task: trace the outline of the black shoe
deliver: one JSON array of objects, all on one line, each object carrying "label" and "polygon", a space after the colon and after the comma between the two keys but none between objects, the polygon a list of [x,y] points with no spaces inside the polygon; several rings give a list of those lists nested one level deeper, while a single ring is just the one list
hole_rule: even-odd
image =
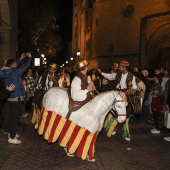
[{"label": "black shoe", "polygon": [[141,116],[146,117],[147,117],[147,114],[144,114]]},{"label": "black shoe", "polygon": [[162,135],[163,134],[167,134],[168,133],[168,129],[164,129],[166,130],[161,130]]},{"label": "black shoe", "polygon": [[166,130],[168,129],[164,126],[163,126],[159,129],[163,131]]},{"label": "black shoe", "polygon": [[149,121],[149,122],[153,124],[154,122],[154,120],[152,119],[147,121]]}]

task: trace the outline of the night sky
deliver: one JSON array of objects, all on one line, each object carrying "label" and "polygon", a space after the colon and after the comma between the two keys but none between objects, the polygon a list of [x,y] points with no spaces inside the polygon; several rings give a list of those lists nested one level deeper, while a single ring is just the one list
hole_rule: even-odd
[{"label": "night sky", "polygon": [[61,14],[59,20],[60,32],[62,36],[65,43],[69,42],[70,40],[71,42],[72,36],[72,8],[73,0],[61,0],[61,2],[59,8]]}]

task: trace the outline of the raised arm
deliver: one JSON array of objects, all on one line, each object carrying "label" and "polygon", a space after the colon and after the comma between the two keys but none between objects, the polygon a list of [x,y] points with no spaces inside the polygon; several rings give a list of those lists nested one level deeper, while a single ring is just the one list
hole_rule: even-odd
[{"label": "raised arm", "polygon": [[108,73],[104,73],[100,70],[102,69],[98,69],[98,71],[101,75],[109,80],[115,80],[116,76],[116,73],[111,73],[113,74]]}]

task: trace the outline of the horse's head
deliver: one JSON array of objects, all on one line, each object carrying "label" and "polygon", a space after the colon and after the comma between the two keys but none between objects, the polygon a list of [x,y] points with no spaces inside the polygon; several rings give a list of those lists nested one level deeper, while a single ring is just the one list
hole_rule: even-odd
[{"label": "horse's head", "polygon": [[134,111],[136,114],[140,114],[142,111],[142,106],[141,99],[142,101],[141,92],[139,90],[133,89],[131,89],[127,91],[126,94],[132,106]]},{"label": "horse's head", "polygon": [[126,117],[126,110],[127,102],[125,93],[121,92],[118,92],[118,94],[115,99],[113,103],[113,108],[117,115],[118,122],[121,123],[125,121]]}]

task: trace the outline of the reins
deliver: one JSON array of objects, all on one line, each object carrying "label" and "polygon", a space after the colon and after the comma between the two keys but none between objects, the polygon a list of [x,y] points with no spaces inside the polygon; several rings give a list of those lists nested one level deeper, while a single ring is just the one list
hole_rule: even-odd
[{"label": "reins", "polygon": [[[121,115],[123,114],[119,115],[121,114],[117,114],[117,111],[115,107],[115,103],[118,102],[124,102],[124,100],[117,100],[115,99],[112,104],[114,106],[114,110],[113,112],[113,108],[108,106],[108,104],[104,101],[106,100],[103,100],[104,99],[100,96],[99,96],[102,100],[110,110],[113,115],[117,118],[119,116],[126,116],[126,114]],[[114,96],[114,97],[116,96],[112,93]],[[115,113],[116,111],[116,115]],[[115,111],[115,112],[114,113],[114,111]]]}]

